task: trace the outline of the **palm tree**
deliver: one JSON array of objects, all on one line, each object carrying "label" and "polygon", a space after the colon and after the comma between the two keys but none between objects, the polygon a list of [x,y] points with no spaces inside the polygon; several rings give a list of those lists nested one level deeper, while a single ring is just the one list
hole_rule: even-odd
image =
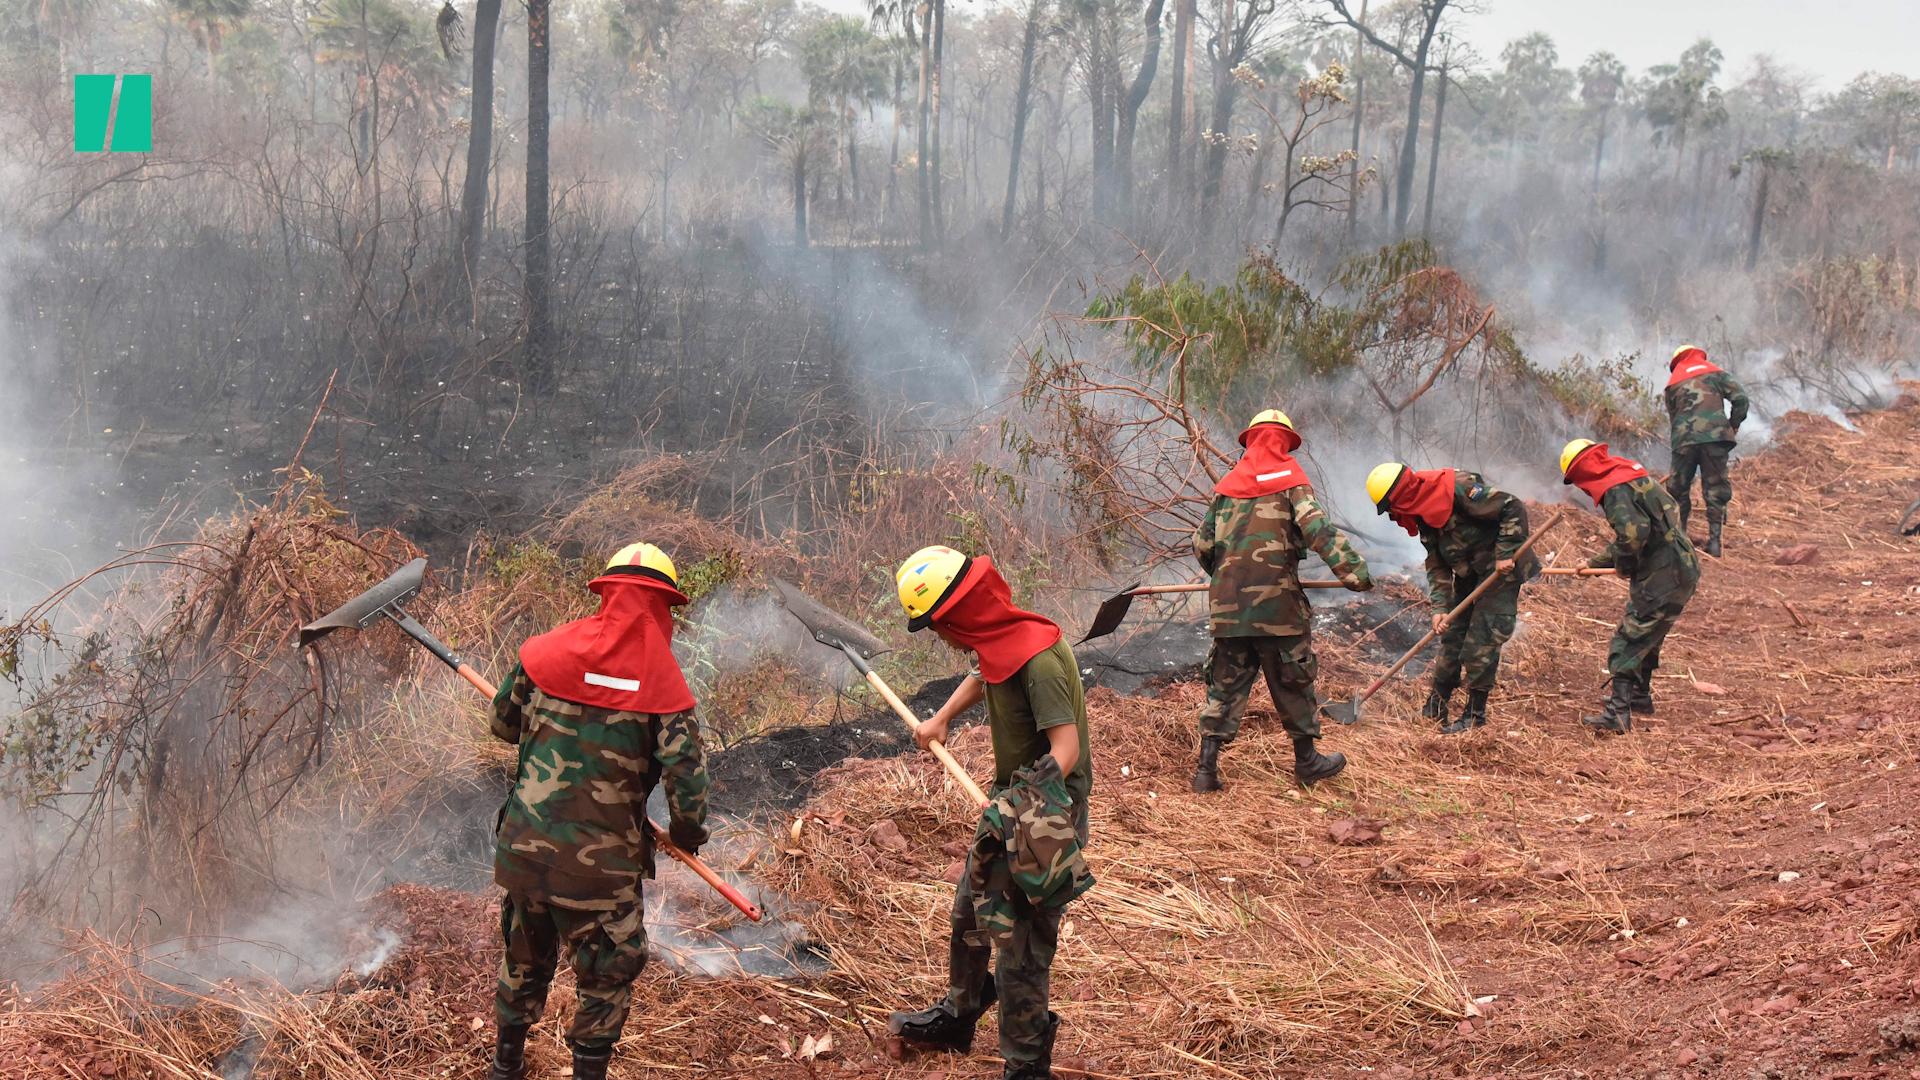
[{"label": "palm tree", "polygon": [[1626,84],[1626,67],[1613,53],[1605,51],[1593,53],[1578,70],[1581,101],[1595,117],[1596,137],[1592,185],[1594,192],[1598,190],[1607,132],[1608,113],[1618,104],[1621,92]]},{"label": "palm tree", "polygon": [[[859,19],[848,17],[828,18],[809,29],[800,44],[801,70],[808,80],[810,101],[817,112],[830,112],[839,128],[847,176],[858,199],[859,179],[854,120],[857,106],[867,105],[887,95],[889,66],[882,44]],[[836,182],[836,201],[844,204],[844,187]]]},{"label": "palm tree", "polygon": [[795,247],[808,247],[808,181],[813,160],[823,148],[826,131],[825,117],[817,110],[762,98],[752,103],[744,116],[745,125],[757,134],[787,171],[791,186]]},{"label": "palm tree", "polygon": [[215,76],[216,65],[222,41],[227,30],[251,13],[252,0],[171,0],[173,8],[183,16],[207,54],[207,71],[210,82]]}]

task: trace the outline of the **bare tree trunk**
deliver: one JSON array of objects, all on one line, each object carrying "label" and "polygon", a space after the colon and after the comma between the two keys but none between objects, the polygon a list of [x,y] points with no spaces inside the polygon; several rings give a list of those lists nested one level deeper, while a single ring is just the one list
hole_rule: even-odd
[{"label": "bare tree trunk", "polygon": [[1176,67],[1170,108],[1166,171],[1170,204],[1179,205],[1188,191],[1185,166],[1188,159],[1185,150],[1188,137],[1188,119],[1192,104],[1192,60],[1197,0],[1175,0],[1174,62]]},{"label": "bare tree trunk", "polygon": [[537,391],[551,385],[550,237],[549,232],[549,38],[550,0],[528,0],[528,105],[525,230],[525,289],[528,323],[525,368],[530,385]]},{"label": "bare tree trunk", "polygon": [[1425,27],[1411,66],[1408,113],[1398,168],[1395,197],[1395,234],[1404,237],[1409,216],[1416,164],[1421,107],[1424,95],[1427,60],[1433,36],[1445,6],[1445,0],[1438,0],[1432,17]]},{"label": "bare tree trunk", "polygon": [[1023,37],[1020,73],[1015,100],[1015,109],[1010,144],[1010,158],[1001,227],[1001,238],[1003,242],[1009,238],[1014,215],[1020,168],[1031,99],[1034,59],[1037,46],[1040,18],[1043,12],[1045,0],[1031,0],[1028,11]]},{"label": "bare tree trunk", "polygon": [[1433,121],[1429,155],[1429,169],[1423,214],[1422,237],[1428,236],[1430,232],[1439,161],[1448,78],[1448,65],[1444,60],[1439,72],[1440,82],[1436,97],[1436,109]]},{"label": "bare tree trunk", "polygon": [[808,246],[808,215],[807,154],[802,150],[794,150],[792,165],[792,186],[794,245],[800,249]]},{"label": "bare tree trunk", "polygon": [[1122,212],[1130,217],[1134,211],[1135,190],[1134,153],[1139,112],[1146,100],[1157,73],[1162,35],[1161,25],[1165,0],[1150,0],[1144,14],[1146,38],[1141,65],[1120,106],[1115,166],[1119,187],[1119,201]]},{"label": "bare tree trunk", "polygon": [[929,181],[930,137],[931,119],[930,115],[932,64],[933,0],[925,0],[922,10],[922,24],[917,136],[917,186],[920,247],[931,250],[933,244],[932,190]]},{"label": "bare tree trunk", "polygon": [[1097,221],[1105,219],[1110,208],[1112,189],[1112,158],[1114,146],[1114,108],[1109,93],[1111,86],[1109,75],[1108,38],[1102,17],[1104,5],[1097,2],[1087,6],[1088,50],[1086,78],[1091,120],[1093,186],[1092,197],[1092,214]]},{"label": "bare tree trunk", "polygon": [[478,264],[483,232],[483,218],[488,196],[488,171],[491,160],[494,89],[494,55],[502,0],[477,0],[473,24],[470,126],[461,202],[458,244],[459,262],[458,295],[468,303],[468,322],[477,324],[478,310],[472,302],[478,275]]},{"label": "bare tree trunk", "polygon": [[904,64],[896,59],[894,65],[894,86],[892,127],[888,179],[882,214],[884,222],[889,225],[893,222],[897,209],[898,170],[901,135],[903,124]]},{"label": "bare tree trunk", "polygon": [[1756,268],[1762,245],[1764,221],[1768,201],[1772,166],[1764,162],[1760,163],[1760,174],[1752,218],[1748,251],[1744,267],[1748,273],[1752,273]]},{"label": "bare tree trunk", "polygon": [[1592,177],[1592,192],[1597,194],[1599,190],[1604,148],[1606,140],[1606,127],[1609,109],[1601,109],[1598,118],[1598,127]]},{"label": "bare tree trunk", "polygon": [[[1350,147],[1354,155],[1349,174],[1349,196],[1347,210],[1347,230],[1349,246],[1353,242],[1357,225],[1357,211],[1359,200],[1358,176],[1361,170],[1360,150],[1364,104],[1365,83],[1359,72],[1361,53],[1365,46],[1365,39],[1362,33],[1356,28],[1352,66],[1355,71],[1353,105],[1353,118]],[[1368,0],[1362,0],[1359,22],[1364,25],[1368,11]]]},{"label": "bare tree trunk", "polygon": [[935,246],[943,245],[946,229],[942,187],[942,69],[943,65],[945,0],[931,0],[933,11],[933,44],[930,98],[932,130],[931,134],[932,156],[930,168],[933,238]]},{"label": "bare tree trunk", "polygon": [[1205,149],[1201,196],[1202,232],[1209,235],[1214,226],[1229,147],[1231,118],[1240,85],[1232,73],[1242,58],[1245,45],[1242,35],[1236,33],[1236,0],[1221,0],[1220,20],[1214,59],[1214,89],[1212,117],[1209,127],[1214,136]]}]

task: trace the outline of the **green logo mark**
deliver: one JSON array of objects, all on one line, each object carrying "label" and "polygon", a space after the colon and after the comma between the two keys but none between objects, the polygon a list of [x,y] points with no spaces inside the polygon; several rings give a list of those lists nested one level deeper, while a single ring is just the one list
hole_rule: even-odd
[{"label": "green logo mark", "polygon": [[[152,152],[152,77],[148,74],[75,74],[74,79],[74,148],[76,153],[111,152]],[[115,106],[115,82],[119,84],[117,110]],[[108,146],[108,131],[111,126],[111,142]]]}]

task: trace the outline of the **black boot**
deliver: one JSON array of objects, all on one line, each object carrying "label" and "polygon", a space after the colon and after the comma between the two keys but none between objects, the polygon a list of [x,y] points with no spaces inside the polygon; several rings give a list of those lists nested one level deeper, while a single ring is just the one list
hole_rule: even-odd
[{"label": "black boot", "polygon": [[1053,1080],[1054,1075],[1051,1070],[1051,1059],[1059,1024],[1059,1016],[1049,1010],[1040,1057],[1034,1062],[1021,1064],[1007,1063],[1004,1068],[1003,1080]]},{"label": "black boot", "polygon": [[1604,705],[1602,714],[1598,716],[1582,716],[1582,723],[1604,732],[1622,734],[1631,731],[1631,699],[1638,680],[1633,676],[1615,676],[1611,681],[1610,695]]},{"label": "black boot", "polygon": [[1457,734],[1466,732],[1487,723],[1486,707],[1489,691],[1482,689],[1469,689],[1468,700],[1459,717],[1451,723],[1444,725],[1441,729],[1441,734]]},{"label": "black boot", "polygon": [[572,1045],[572,1075],[575,1080],[607,1080],[612,1054],[612,1047],[599,1048],[576,1045]]},{"label": "black boot", "polygon": [[1633,685],[1629,704],[1631,713],[1637,715],[1650,716],[1655,714],[1655,706],[1650,691],[1651,678],[1653,673],[1650,668],[1642,668]]},{"label": "black boot", "polygon": [[889,1031],[917,1047],[964,1052],[970,1051],[978,1018],[997,1001],[997,986],[990,977],[984,990],[980,1010],[969,1016],[961,1016],[950,1010],[944,1001],[930,1008],[913,1013],[895,1012],[890,1016]]},{"label": "black boot", "polygon": [[1345,756],[1339,752],[1323,754],[1316,749],[1312,738],[1302,739],[1296,738],[1293,742],[1295,753],[1295,773],[1297,782],[1303,786],[1310,787],[1319,782],[1337,776],[1347,765]]},{"label": "black boot", "polygon": [[513,1026],[498,1029],[495,1049],[487,1080],[521,1080],[525,1075],[525,1044],[529,1030],[528,1026]]},{"label": "black boot", "polygon": [[1712,557],[1719,558],[1722,553],[1722,532],[1725,519],[1720,515],[1709,513],[1709,536],[1704,548],[1705,553]]},{"label": "black boot", "polygon": [[1431,687],[1429,696],[1422,710],[1422,716],[1445,726],[1450,709],[1450,700],[1455,687],[1436,683]]},{"label": "black boot", "polygon": [[1224,740],[1220,736],[1208,735],[1202,737],[1198,762],[1191,781],[1192,790],[1197,793],[1215,792],[1221,790],[1222,785],[1217,772],[1219,754],[1224,744]]}]

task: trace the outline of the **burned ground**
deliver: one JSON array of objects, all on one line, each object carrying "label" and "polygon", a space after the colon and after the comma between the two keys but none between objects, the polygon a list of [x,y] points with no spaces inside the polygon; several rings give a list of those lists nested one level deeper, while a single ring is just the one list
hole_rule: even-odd
[{"label": "burned ground", "polygon": [[[1769,452],[1739,462],[1727,557],[1709,564],[1654,687],[1661,711],[1625,738],[1594,737],[1576,722],[1599,698],[1606,640],[1626,591],[1614,580],[1544,580],[1530,586],[1490,727],[1464,738],[1439,738],[1417,719],[1418,680],[1390,683],[1359,726],[1329,732],[1354,763],[1343,779],[1307,793],[1291,786],[1285,736],[1260,707],[1223,761],[1226,793],[1202,798],[1186,791],[1200,684],[1178,679],[1146,698],[1090,693],[1097,768],[1091,861],[1101,883],[1069,912],[1053,983],[1065,1076],[1909,1077],[1920,1064],[1920,856],[1909,774],[1920,767],[1919,541],[1892,532],[1920,477],[1908,459],[1920,429],[1920,406],[1911,399],[1848,430],[1803,418]],[[964,796],[922,755],[877,756],[802,776],[838,753],[901,738],[897,721],[868,715],[811,758],[787,735],[718,768],[724,781],[807,793],[804,810],[728,834],[714,861],[761,885],[831,964],[819,978],[699,977],[656,964],[643,979],[616,1075],[979,1077],[997,1075],[990,1022],[972,1058],[893,1058],[882,1037],[887,1011],[931,1000],[943,987],[948,884],[971,830]],[[197,1001],[126,977],[125,956],[95,940],[77,976],[0,1002],[0,1053],[28,1076],[210,1076],[237,1046],[254,1047],[253,1077],[477,1077],[483,1068],[496,933],[488,897],[405,885],[383,897],[403,942],[375,971],[299,995],[227,985]],[[1320,644],[1325,697],[1346,696],[1411,632],[1396,623],[1365,644],[1331,633]],[[671,867],[652,894],[681,934],[720,940],[737,917]],[[1579,512],[1561,529],[1562,562],[1600,542],[1598,517]],[[957,731],[952,749],[981,776],[990,756],[984,730]],[[561,1068],[560,1034],[551,1022],[536,1030],[535,1066]]]}]

